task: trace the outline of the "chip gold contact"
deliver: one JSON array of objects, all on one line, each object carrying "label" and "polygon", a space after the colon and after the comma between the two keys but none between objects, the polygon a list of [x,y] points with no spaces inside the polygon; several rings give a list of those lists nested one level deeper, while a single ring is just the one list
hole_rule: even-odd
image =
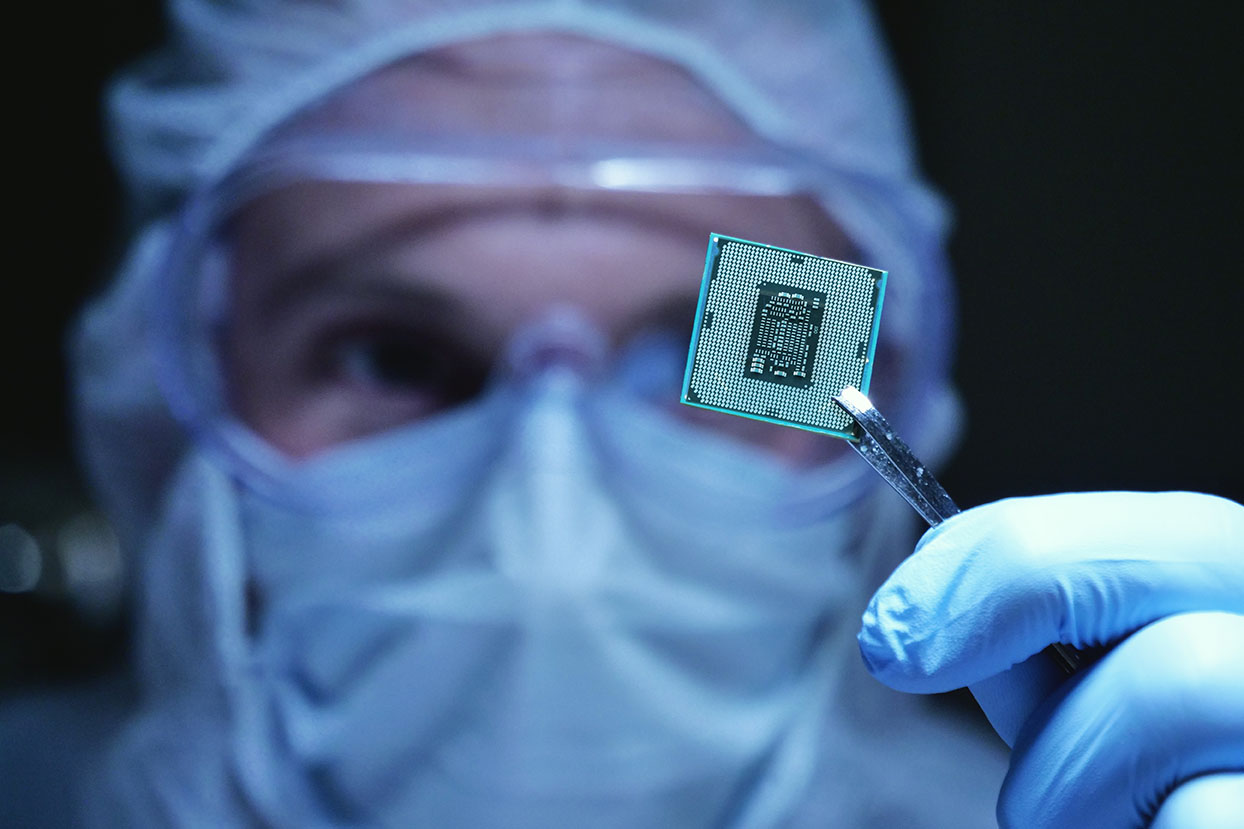
[{"label": "chip gold contact", "polygon": [[684,403],[852,439],[854,418],[831,399],[849,385],[867,394],[887,275],[885,271],[745,240],[713,234],[710,238],[682,394]]}]

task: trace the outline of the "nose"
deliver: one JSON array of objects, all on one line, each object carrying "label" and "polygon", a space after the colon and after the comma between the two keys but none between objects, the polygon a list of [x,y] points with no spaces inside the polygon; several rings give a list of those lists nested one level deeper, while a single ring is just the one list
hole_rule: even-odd
[{"label": "nose", "polygon": [[604,334],[576,307],[559,305],[549,309],[534,320],[521,327],[511,340],[504,357],[504,367],[509,374],[520,380],[542,374],[553,367],[569,369],[584,378],[594,377],[602,371],[607,355],[607,342]]}]

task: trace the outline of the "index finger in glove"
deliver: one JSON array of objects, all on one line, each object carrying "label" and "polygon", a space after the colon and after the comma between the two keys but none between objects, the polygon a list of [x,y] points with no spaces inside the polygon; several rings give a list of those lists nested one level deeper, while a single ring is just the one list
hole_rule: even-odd
[{"label": "index finger in glove", "polygon": [[1203,610],[1244,611],[1244,507],[1229,500],[1202,494],[1107,492],[1008,499],[966,511],[925,534],[916,549],[875,594],[864,615],[858,643],[871,673],[897,690],[926,693],[943,692],[991,677],[1025,660],[1055,641],[1083,647],[1112,643],[1152,621],[1175,613]]}]

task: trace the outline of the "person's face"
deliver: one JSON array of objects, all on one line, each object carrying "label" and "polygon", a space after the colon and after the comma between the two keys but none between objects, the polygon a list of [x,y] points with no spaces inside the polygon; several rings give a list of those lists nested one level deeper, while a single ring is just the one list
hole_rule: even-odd
[{"label": "person's face", "polygon": [[[244,421],[277,448],[300,457],[342,442],[408,423],[469,399],[480,390],[495,359],[515,330],[555,307],[574,306],[616,346],[649,327],[667,326],[689,338],[708,234],[718,232],[846,259],[854,252],[844,234],[807,198],[644,194],[543,188],[503,188],[307,181],[264,195],[241,210],[231,226],[233,301],[224,346],[232,403]],[[356,87],[370,105],[383,98],[392,108],[417,107],[424,121],[441,113],[465,128],[492,118],[490,95],[503,95],[510,79],[519,78],[534,102],[515,131],[558,131],[590,124],[627,136],[695,145],[739,139],[742,127],[678,68],[591,40],[552,35],[498,37],[438,50],[423,59],[395,65]],[[681,406],[686,415],[796,461],[823,457],[842,443],[790,429]],[[349,114],[351,90],[336,117]]]}]

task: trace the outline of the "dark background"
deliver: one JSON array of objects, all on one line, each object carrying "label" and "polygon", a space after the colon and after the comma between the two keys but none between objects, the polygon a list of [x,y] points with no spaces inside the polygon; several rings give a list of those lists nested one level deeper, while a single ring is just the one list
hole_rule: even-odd
[{"label": "dark background", "polygon": [[957,378],[968,409],[968,432],[960,454],[943,476],[947,489],[966,506],[1010,495],[1113,488],[1204,490],[1244,501],[1244,445],[1240,415],[1244,397],[1244,287],[1240,265],[1242,94],[1241,5],[1228,3],[1062,3],[882,2],[881,8],[909,92],[927,171],[955,205],[959,222],[950,248],[961,296]]},{"label": "dark background", "polygon": [[[961,453],[942,477],[949,491],[965,506],[1019,494],[1109,488],[1205,490],[1244,501],[1244,462],[1239,415],[1244,398],[1244,282],[1240,280],[1241,98],[1241,4],[1056,2],[1032,4],[909,1],[878,4],[911,100],[926,171],[954,203],[958,219],[951,250],[960,289],[959,383],[970,417]],[[9,133],[18,146],[10,161],[10,260],[0,365],[5,393],[0,408],[0,523],[14,520],[37,531],[88,505],[69,447],[62,336],[73,309],[101,284],[117,252],[117,186],[106,160],[98,99],[106,76],[159,40],[160,6],[152,0],[118,0],[35,12],[31,32],[56,32],[41,62],[10,76]],[[108,662],[122,645],[121,626],[84,625],[51,590],[34,595],[0,597],[0,679],[86,672]]]}]

